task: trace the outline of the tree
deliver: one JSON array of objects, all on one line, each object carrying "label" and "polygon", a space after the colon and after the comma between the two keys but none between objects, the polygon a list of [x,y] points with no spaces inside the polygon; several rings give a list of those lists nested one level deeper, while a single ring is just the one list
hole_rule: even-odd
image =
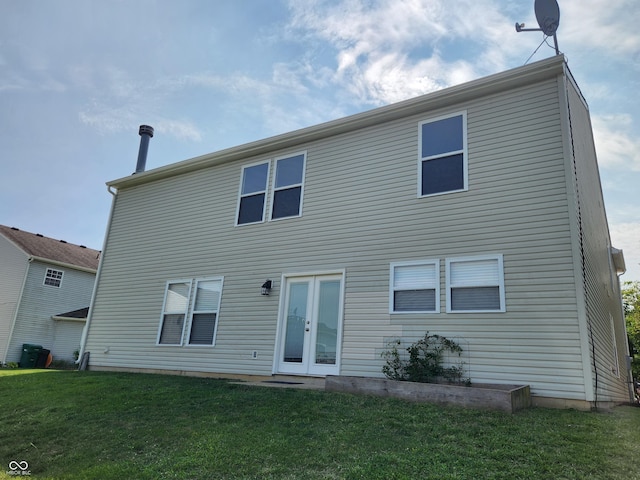
[{"label": "tree", "polygon": [[640,282],[636,281],[626,281],[623,283],[622,294],[627,334],[635,352],[631,352],[633,357],[632,368],[633,377],[637,380],[640,379]]}]

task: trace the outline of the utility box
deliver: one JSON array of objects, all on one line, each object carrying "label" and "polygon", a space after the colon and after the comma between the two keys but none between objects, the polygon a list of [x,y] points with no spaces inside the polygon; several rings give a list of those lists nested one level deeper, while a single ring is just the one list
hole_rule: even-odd
[{"label": "utility box", "polygon": [[35,368],[38,360],[38,358],[43,349],[42,345],[27,344],[23,344],[22,355],[21,354],[20,367],[23,368]]}]

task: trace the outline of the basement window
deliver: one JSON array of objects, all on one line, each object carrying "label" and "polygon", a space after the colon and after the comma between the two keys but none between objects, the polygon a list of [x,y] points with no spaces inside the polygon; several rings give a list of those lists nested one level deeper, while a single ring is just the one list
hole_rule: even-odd
[{"label": "basement window", "polygon": [[60,288],[64,272],[63,271],[47,268],[43,284],[49,286],[57,287]]}]

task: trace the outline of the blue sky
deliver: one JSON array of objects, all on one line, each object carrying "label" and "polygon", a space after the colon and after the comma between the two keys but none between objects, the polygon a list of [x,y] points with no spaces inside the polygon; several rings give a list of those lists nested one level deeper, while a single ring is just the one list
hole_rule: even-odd
[{"label": "blue sky", "polygon": [[[148,169],[359,112],[523,65],[544,39],[541,32],[515,32],[515,21],[537,28],[532,1],[482,0],[107,0],[0,0],[0,223],[98,249],[102,247],[111,199],[104,182],[132,174],[136,166],[139,124],[151,124],[156,130],[149,149]],[[640,4],[637,0],[558,0],[561,12],[558,43],[590,106],[607,212],[614,246],[624,249],[628,272],[621,279],[640,280],[640,211],[638,207],[640,168]],[[529,59],[529,63],[554,55],[551,38]]]}]

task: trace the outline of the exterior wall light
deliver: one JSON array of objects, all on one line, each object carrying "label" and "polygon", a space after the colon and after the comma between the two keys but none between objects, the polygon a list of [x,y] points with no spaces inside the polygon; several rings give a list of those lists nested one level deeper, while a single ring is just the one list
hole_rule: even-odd
[{"label": "exterior wall light", "polygon": [[269,295],[272,287],[272,281],[267,279],[262,285],[261,288],[261,294],[267,296]]}]

